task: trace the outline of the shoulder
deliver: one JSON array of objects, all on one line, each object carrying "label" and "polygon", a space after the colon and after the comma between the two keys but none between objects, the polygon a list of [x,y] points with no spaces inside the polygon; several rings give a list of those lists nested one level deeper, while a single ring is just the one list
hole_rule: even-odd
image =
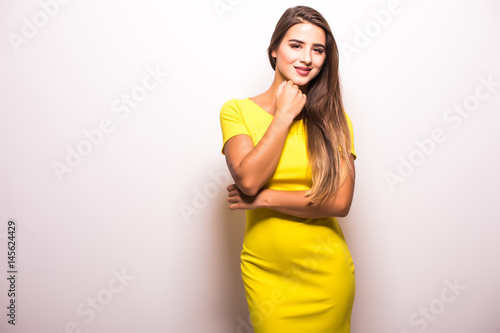
[{"label": "shoulder", "polygon": [[246,109],[248,109],[247,104],[245,104],[247,100],[247,99],[236,98],[232,98],[223,103],[223,104],[220,111],[220,116],[223,117],[229,115],[233,115],[237,114],[241,116],[244,114]]},{"label": "shoulder", "polygon": [[240,105],[244,103],[245,103],[248,98],[244,99],[240,98],[232,98],[223,103],[223,106],[228,105]]},{"label": "shoulder", "polygon": [[351,119],[347,112],[344,109],[343,112],[344,110],[344,115],[348,126],[350,131],[352,132],[352,129],[353,127]]},{"label": "shoulder", "polygon": [[352,122],[349,116],[345,110],[344,111],[345,118],[347,123],[351,141],[351,152],[353,155],[355,160],[357,158],[357,154],[355,150],[354,143],[354,135]]},{"label": "shoulder", "polygon": [[222,110],[227,109],[241,109],[241,107],[243,104],[245,100],[244,99],[236,98],[232,98],[223,103],[222,108]]},{"label": "shoulder", "polygon": [[349,115],[345,110],[344,108],[343,111],[345,117],[348,122],[351,122],[350,116]]}]

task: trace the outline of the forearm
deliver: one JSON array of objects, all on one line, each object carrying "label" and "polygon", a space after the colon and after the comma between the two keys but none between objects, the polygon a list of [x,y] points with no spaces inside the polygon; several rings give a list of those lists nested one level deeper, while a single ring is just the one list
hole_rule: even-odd
[{"label": "forearm", "polygon": [[344,196],[338,195],[334,198],[330,198],[330,199],[321,204],[312,205],[308,203],[308,199],[305,195],[306,191],[285,191],[279,190],[265,189],[262,191],[263,199],[263,207],[272,209],[279,212],[299,217],[310,218],[318,218],[335,216],[336,217],[343,217],[347,215],[349,211],[352,199]]},{"label": "forearm", "polygon": [[263,136],[257,144],[241,161],[236,171],[241,184],[247,194],[254,195],[258,190],[264,186],[274,173],[280,159],[282,152],[292,121],[279,115],[276,115],[267,129]]}]

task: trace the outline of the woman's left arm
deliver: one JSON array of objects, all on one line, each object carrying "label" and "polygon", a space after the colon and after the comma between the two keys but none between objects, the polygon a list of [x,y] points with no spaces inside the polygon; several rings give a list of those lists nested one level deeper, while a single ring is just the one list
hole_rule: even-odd
[{"label": "woman's left arm", "polygon": [[[308,199],[305,195],[306,191],[290,191],[267,189],[262,189],[254,196],[248,196],[243,193],[234,184],[228,185],[228,201],[230,204],[229,208],[232,210],[239,209],[246,209],[269,208],[282,213],[304,218],[339,217],[345,217],[349,212],[353,197],[355,180],[355,171],[352,176],[343,162],[341,169],[341,178],[343,182],[335,197],[331,197],[323,203],[319,205],[314,205],[308,204]],[[354,159],[351,154],[349,161],[354,172]]]}]

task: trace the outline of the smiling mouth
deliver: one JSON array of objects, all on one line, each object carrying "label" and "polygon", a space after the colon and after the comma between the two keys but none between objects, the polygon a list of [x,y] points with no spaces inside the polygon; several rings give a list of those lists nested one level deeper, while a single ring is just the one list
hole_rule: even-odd
[{"label": "smiling mouth", "polygon": [[294,66],[297,72],[302,75],[306,75],[310,73],[309,72],[313,69],[306,67],[302,67]]}]

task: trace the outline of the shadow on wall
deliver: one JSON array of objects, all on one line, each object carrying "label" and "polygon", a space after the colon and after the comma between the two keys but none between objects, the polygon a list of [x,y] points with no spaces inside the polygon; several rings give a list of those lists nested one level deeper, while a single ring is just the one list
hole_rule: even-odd
[{"label": "shadow on wall", "polygon": [[216,222],[217,229],[213,231],[218,234],[221,240],[216,252],[220,255],[219,260],[219,267],[221,267],[220,278],[217,284],[219,285],[220,297],[217,303],[221,308],[217,310],[221,319],[219,324],[222,326],[218,332],[223,333],[252,333],[244,287],[241,275],[240,260],[246,221],[246,215],[244,210],[240,210],[230,211],[227,199],[227,190],[224,188],[214,201],[217,206],[215,215],[220,217],[220,220]]}]

